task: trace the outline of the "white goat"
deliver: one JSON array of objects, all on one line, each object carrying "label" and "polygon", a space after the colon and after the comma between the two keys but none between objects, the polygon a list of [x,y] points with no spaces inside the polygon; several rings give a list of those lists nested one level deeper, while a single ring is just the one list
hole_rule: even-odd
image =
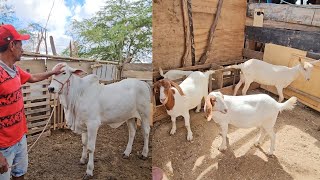
[{"label": "white goat", "polygon": [[289,110],[293,109],[297,100],[297,97],[292,97],[284,103],[280,103],[276,102],[273,98],[268,95],[264,94],[260,94],[241,96],[230,96],[224,95],[220,92],[210,92],[206,99],[204,110],[205,109],[207,120],[209,121],[212,119],[220,125],[222,132],[222,136],[223,140],[219,150],[224,150],[227,148],[226,143],[226,138],[228,130],[228,125],[231,124],[237,127],[242,128],[247,128],[256,127],[260,128],[260,136],[257,140],[255,144],[257,146],[262,143],[266,133],[268,134],[271,139],[271,143],[269,155],[273,154],[275,143],[275,134],[273,128],[277,119],[278,114],[283,110]]},{"label": "white goat", "polygon": [[166,107],[167,113],[171,116],[172,124],[172,128],[169,134],[175,134],[176,130],[176,118],[180,115],[184,117],[186,127],[188,132],[187,136],[187,140],[191,141],[193,137],[190,125],[190,119],[189,110],[197,107],[196,112],[200,112],[202,98],[206,98],[208,94],[208,85],[209,75],[215,71],[210,70],[204,73],[197,71],[192,73],[179,85],[168,79],[164,79],[157,81],[154,85],[154,89],[156,94],[160,90],[160,102]]},{"label": "white goat", "polygon": [[161,70],[161,67],[159,67],[159,72],[161,76],[170,80],[175,80],[183,77],[184,76],[188,76],[194,71],[190,71],[176,70],[171,70],[167,71],[164,75],[162,68]]},{"label": "white goat", "polygon": [[305,79],[309,81],[311,73],[313,67],[313,63],[320,62],[318,61],[314,61],[309,63],[307,62],[302,63],[300,57],[299,60],[300,64],[290,68],[285,66],[273,65],[263,61],[255,59],[251,59],[243,63],[238,65],[233,65],[229,67],[242,70],[242,74],[240,76],[240,81],[236,86],[233,95],[236,95],[238,90],[244,82],[245,84],[241,94],[245,95],[249,87],[252,82],[256,82],[261,84],[275,86],[279,95],[279,101],[277,102],[282,102],[284,98],[283,93],[283,88],[285,88],[289,85],[296,79],[297,79],[300,73],[304,75]]}]

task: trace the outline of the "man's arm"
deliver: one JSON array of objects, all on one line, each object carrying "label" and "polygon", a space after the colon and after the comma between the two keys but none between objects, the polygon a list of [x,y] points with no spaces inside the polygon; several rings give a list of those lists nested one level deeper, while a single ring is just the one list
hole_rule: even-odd
[{"label": "man's arm", "polygon": [[2,174],[8,171],[9,165],[7,162],[6,158],[5,158],[1,152],[0,153],[0,174]]},{"label": "man's arm", "polygon": [[52,70],[52,71],[41,73],[36,74],[32,74],[31,76],[27,82],[32,83],[33,83],[44,80],[48,78],[53,75],[57,75],[61,73],[62,72],[63,72],[62,68],[65,66],[62,65],[57,66],[55,69]]}]

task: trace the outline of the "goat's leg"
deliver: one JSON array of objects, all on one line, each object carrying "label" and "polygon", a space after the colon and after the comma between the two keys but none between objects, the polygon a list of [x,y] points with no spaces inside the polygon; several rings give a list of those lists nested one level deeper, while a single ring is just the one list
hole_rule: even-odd
[{"label": "goat's leg", "polygon": [[226,150],[227,148],[226,141],[228,129],[228,124],[220,124],[222,137],[222,142],[219,148],[217,149],[220,151]]},{"label": "goat's leg", "polygon": [[238,83],[235,87],[234,91],[233,96],[236,96],[239,89],[244,82],[244,78],[241,76],[243,76],[241,73],[240,78],[240,79]]},{"label": "goat's leg", "polygon": [[278,102],[281,103],[284,99],[283,92],[283,88],[281,87],[276,86],[277,91],[279,96]]},{"label": "goat's leg", "polygon": [[189,113],[185,113],[183,116],[185,121],[185,126],[187,130],[187,140],[190,141],[193,139],[193,134],[191,130],[190,123],[190,117]]},{"label": "goat's leg", "polygon": [[197,113],[199,113],[201,108],[201,101],[200,103],[197,107],[195,111]]},{"label": "goat's leg", "polygon": [[260,133],[259,137],[255,143],[254,145],[257,146],[261,145],[263,140],[264,140],[266,133],[264,129],[264,128],[261,127],[260,129]]},{"label": "goat's leg", "polygon": [[128,159],[132,150],[132,147],[136,132],[136,123],[134,118],[132,118],[128,120],[127,123],[129,133],[129,137],[127,146],[125,151],[124,152],[123,157],[124,159]]},{"label": "goat's leg", "polygon": [[96,140],[97,136],[97,132],[99,127],[100,126],[92,121],[89,122],[93,124],[87,125],[88,142],[87,145],[87,149],[89,154],[89,158],[87,166],[86,174],[84,178],[85,179],[86,179],[91,176],[93,176],[94,162],[94,155]]},{"label": "goat's leg", "polygon": [[80,164],[84,165],[86,163],[87,157],[87,152],[88,154],[87,149],[87,144],[88,136],[87,132],[83,133],[82,134],[82,144],[83,148],[82,155],[80,160]]},{"label": "goat's leg", "polygon": [[246,79],[245,84],[242,90],[242,95],[246,95],[247,92],[252,82],[253,81],[249,81],[247,80]]},{"label": "goat's leg", "polygon": [[143,160],[147,159],[148,155],[148,150],[149,152],[148,147],[149,140],[150,128],[149,119],[150,119],[149,115],[146,117],[142,117],[142,128],[144,140],[144,144],[142,154],[142,156],[140,156],[140,159],[144,159]]},{"label": "goat's leg", "polygon": [[269,128],[271,129],[265,129],[271,140],[270,153],[269,151],[268,155],[273,155],[273,151],[275,150],[275,134],[273,130],[273,128]]},{"label": "goat's leg", "polygon": [[171,116],[172,126],[170,133],[172,135],[174,135],[176,132],[176,117]]}]

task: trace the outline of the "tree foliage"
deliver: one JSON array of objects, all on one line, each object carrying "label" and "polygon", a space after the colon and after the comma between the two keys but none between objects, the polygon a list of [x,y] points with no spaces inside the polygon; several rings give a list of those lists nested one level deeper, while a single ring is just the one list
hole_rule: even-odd
[{"label": "tree foliage", "polygon": [[104,60],[123,61],[127,58],[131,57],[136,61],[142,60],[151,62],[152,38],[152,30],[151,32],[152,24],[152,11],[151,0],[139,0],[134,2],[126,0],[111,0],[106,2],[104,6],[94,17],[80,21],[73,20],[71,28],[70,35],[76,40],[79,45],[79,56],[96,58]]}]

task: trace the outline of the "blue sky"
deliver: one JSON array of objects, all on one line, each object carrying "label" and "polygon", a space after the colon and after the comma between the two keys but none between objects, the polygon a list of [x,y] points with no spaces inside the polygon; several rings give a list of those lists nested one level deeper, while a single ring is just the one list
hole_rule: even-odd
[{"label": "blue sky", "polygon": [[[69,24],[72,19],[81,20],[85,18],[89,18],[93,16],[104,4],[106,0],[23,0],[25,1],[17,0],[10,0],[6,3],[12,6],[15,12],[16,19],[11,23],[18,29],[25,28],[31,23],[37,23],[44,27],[46,23],[49,13],[54,1],[54,6],[52,10],[50,18],[47,25],[48,33],[48,38],[51,34],[54,38],[56,47],[58,53],[61,53],[64,48],[68,47],[71,37],[66,34],[66,30],[69,26]],[[44,44],[43,46],[41,51],[44,52]],[[33,47],[29,45],[31,49]]]}]

